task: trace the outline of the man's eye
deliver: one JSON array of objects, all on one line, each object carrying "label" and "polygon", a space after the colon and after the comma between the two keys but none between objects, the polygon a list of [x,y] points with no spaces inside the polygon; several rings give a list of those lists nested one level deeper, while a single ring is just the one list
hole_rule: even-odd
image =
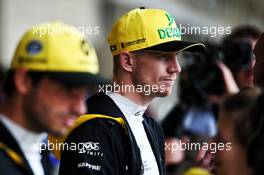
[{"label": "man's eye", "polygon": [[169,60],[170,56],[169,58],[168,56],[164,54],[159,54],[161,55],[157,55],[157,58],[161,60]]},{"label": "man's eye", "polygon": [[163,61],[164,61],[168,60],[168,57],[162,56],[158,58]]}]

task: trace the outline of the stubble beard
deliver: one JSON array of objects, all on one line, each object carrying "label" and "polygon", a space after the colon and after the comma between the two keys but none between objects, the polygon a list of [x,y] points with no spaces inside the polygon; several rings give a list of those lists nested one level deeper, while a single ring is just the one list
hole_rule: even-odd
[{"label": "stubble beard", "polygon": [[28,128],[35,132],[39,133],[43,132],[47,132],[49,129],[44,123],[42,119],[45,117],[47,112],[47,110],[43,110],[41,113],[37,108],[39,104],[38,103],[38,102],[35,91],[34,90],[27,96],[24,100],[22,106],[23,113],[26,118],[26,123],[27,121]]}]

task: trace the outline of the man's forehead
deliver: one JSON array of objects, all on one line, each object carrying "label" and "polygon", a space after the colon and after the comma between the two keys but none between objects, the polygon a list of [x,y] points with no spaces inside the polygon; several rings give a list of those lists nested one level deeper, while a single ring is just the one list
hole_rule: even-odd
[{"label": "man's forehead", "polygon": [[260,54],[264,54],[264,32],[259,38],[256,44],[254,49],[254,53],[257,55]]},{"label": "man's forehead", "polygon": [[180,53],[178,52],[162,52],[147,50],[141,50],[139,51],[135,51],[131,53],[133,53],[137,55],[137,56],[148,55],[156,57],[166,57],[170,56],[174,55],[172,56],[176,56]]}]

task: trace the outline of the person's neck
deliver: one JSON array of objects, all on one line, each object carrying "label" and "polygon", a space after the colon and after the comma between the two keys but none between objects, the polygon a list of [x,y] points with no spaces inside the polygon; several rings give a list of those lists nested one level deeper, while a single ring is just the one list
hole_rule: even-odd
[{"label": "person's neck", "polygon": [[[128,90],[130,91],[124,91],[114,92],[117,93],[127,98],[137,104],[141,106],[143,106],[147,107],[153,99],[153,97],[152,96],[148,96],[143,94],[145,92],[140,93],[136,91],[132,91]],[[113,82],[118,85],[123,86],[127,85],[132,87],[133,83],[127,80],[123,80],[113,79]]]},{"label": "person's neck", "polygon": [[147,107],[150,103],[152,99],[145,97],[142,95],[136,92],[115,92],[127,98],[137,104],[141,106]]}]

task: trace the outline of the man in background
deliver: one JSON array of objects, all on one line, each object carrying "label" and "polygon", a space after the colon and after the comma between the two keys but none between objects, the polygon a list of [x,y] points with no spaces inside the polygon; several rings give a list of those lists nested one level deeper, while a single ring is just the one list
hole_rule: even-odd
[{"label": "man in background", "polygon": [[255,55],[256,63],[254,69],[254,79],[255,85],[260,86],[258,87],[264,88],[264,56],[264,32],[259,38],[256,43],[255,47],[253,51]]},{"label": "man in background", "polygon": [[253,49],[257,40],[261,33],[261,32],[257,27],[249,25],[245,25],[241,26],[235,27],[231,34],[226,37],[223,41],[224,60],[223,61],[226,65],[231,71],[237,84],[240,89],[244,87],[252,87],[253,85],[253,69],[255,62],[254,54],[253,53]]},{"label": "man in background", "polygon": [[20,41],[17,47],[3,85],[5,96],[4,100],[0,107],[0,175],[51,175],[53,171],[53,167],[49,159],[49,155],[44,153],[40,153],[40,145],[46,137],[46,133],[58,136],[64,134],[68,127],[72,125],[77,116],[86,112],[86,106],[85,101],[87,93],[87,86],[94,74],[98,72],[97,58],[94,50],[86,41],[82,35],[77,32],[76,28],[59,22],[40,24],[33,27],[26,32]]}]

